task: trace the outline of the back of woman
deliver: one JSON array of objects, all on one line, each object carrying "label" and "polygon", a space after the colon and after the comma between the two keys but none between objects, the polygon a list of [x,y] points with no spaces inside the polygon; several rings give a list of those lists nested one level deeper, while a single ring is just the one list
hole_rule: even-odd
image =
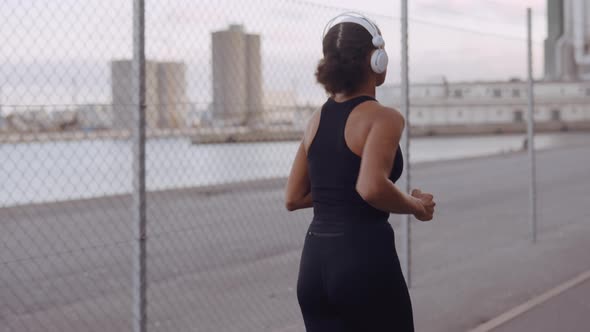
[{"label": "back of woman", "polygon": [[[390,214],[377,209],[368,204],[359,194],[356,190],[356,184],[360,168],[361,160],[360,153],[354,151],[349,147],[348,142],[355,146],[363,146],[367,130],[373,118],[371,111],[367,111],[362,105],[367,102],[376,102],[373,97],[363,95],[349,99],[343,102],[338,102],[330,97],[322,107],[316,132],[310,134],[313,138],[307,150],[307,156],[311,185],[311,191],[314,203],[314,223],[363,223],[386,222]],[[390,178],[394,182],[401,176],[403,165],[403,157],[398,147]],[[356,115],[348,122],[352,112]]]},{"label": "back of woman", "polygon": [[375,98],[375,88],[385,81],[387,61],[383,40],[375,24],[359,14],[343,14],[329,22],[323,41],[324,58],[319,63],[316,76],[330,96],[322,107],[311,119],[293,164],[286,190],[286,206],[290,211],[313,206],[314,216],[306,235],[300,266],[297,287],[297,294],[307,332],[356,331],[414,331],[411,301],[395,249],[394,232],[388,221],[389,213],[414,214],[420,221],[432,220],[434,204],[432,195],[414,189],[411,196],[400,191],[394,183],[401,175],[403,168],[403,157],[398,143],[404,127],[404,119],[397,111],[380,105]]}]

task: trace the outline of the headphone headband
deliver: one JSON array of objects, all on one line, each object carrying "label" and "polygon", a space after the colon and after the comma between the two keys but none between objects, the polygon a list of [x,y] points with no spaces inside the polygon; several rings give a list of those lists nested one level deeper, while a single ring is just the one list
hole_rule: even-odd
[{"label": "headphone headband", "polygon": [[376,73],[380,74],[386,72],[388,61],[388,57],[386,52],[384,49],[384,41],[375,23],[363,15],[357,12],[345,12],[331,19],[324,28],[322,35],[322,44],[327,32],[327,31],[337,24],[344,23],[352,23],[360,25],[365,28],[365,30],[369,32],[372,37],[372,43],[376,50],[372,52],[370,62],[371,69]]},{"label": "headphone headband", "polygon": [[[322,41],[325,36],[327,32],[334,26],[341,23],[354,23],[362,26],[370,33],[374,41],[377,37],[381,40],[383,40],[376,25],[368,18],[362,14],[354,11],[350,11],[341,14],[333,18],[328,22],[324,28],[322,35]],[[374,45],[378,48],[382,47],[382,45]]]}]

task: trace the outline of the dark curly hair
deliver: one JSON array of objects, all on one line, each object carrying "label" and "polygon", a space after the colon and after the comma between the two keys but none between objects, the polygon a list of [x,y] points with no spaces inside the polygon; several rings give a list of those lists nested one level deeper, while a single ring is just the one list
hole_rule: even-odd
[{"label": "dark curly hair", "polygon": [[354,94],[368,77],[370,70],[370,66],[368,59],[370,52],[375,49],[372,43],[372,35],[361,25],[355,23],[344,22],[335,25],[328,31],[323,40],[323,53],[324,57],[319,62],[315,75],[318,83],[322,84],[325,90],[330,94],[343,93],[347,95]]}]

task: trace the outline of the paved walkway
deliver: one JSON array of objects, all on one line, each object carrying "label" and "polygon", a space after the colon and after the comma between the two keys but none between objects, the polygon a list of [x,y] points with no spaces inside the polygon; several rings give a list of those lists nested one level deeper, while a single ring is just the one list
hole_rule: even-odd
[{"label": "paved walkway", "polygon": [[[417,332],[466,331],[589,269],[590,235],[590,146],[579,146],[538,152],[539,243],[531,245],[529,241],[528,202],[528,159],[521,153],[467,160],[418,165],[413,172],[413,185],[434,193],[438,201],[434,222],[412,224],[413,276],[412,296]],[[228,188],[204,192],[200,188],[148,194],[148,311],[150,331],[221,331],[225,332],[304,331],[295,291],[300,252],[312,211],[286,212],[283,205],[283,180],[237,188]],[[130,331],[132,324],[133,223],[129,209],[130,197],[122,196],[72,202],[0,209],[0,331]],[[391,221],[397,231],[398,216],[392,216]]]},{"label": "paved walkway", "polygon": [[579,332],[590,331],[590,278],[588,280],[576,286],[571,288],[541,304],[534,307],[497,328],[492,331],[494,332]]}]

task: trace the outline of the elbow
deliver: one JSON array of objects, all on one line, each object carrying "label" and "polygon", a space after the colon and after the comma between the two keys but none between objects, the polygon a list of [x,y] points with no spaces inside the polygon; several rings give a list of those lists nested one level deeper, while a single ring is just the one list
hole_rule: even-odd
[{"label": "elbow", "polygon": [[285,204],[285,208],[289,211],[294,211],[298,208],[296,208],[296,204],[292,202],[286,202]]},{"label": "elbow", "polygon": [[356,188],[357,193],[359,194],[364,201],[371,205],[375,205],[375,204],[380,198],[381,194],[380,185],[373,183],[357,183]]},{"label": "elbow", "polygon": [[295,200],[288,198],[285,201],[285,206],[286,210],[290,211],[294,211],[296,210],[298,205],[296,201],[297,200]]}]

